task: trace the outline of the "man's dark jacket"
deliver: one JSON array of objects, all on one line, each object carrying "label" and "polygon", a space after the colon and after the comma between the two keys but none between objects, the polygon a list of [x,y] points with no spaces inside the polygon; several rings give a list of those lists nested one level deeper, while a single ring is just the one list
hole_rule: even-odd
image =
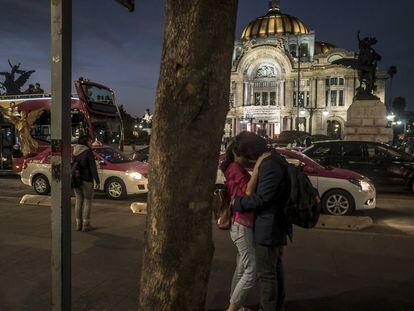
[{"label": "man's dark jacket", "polygon": [[292,225],[287,222],[285,215],[284,210],[289,194],[290,189],[287,172],[287,161],[275,151],[271,151],[271,156],[263,160],[259,168],[259,172],[257,186],[255,193],[250,196],[240,197],[236,197],[234,202],[233,211],[243,212],[250,211],[254,211],[255,217],[255,239],[256,243],[267,246],[282,246],[287,244],[287,235],[291,235],[292,231]]}]

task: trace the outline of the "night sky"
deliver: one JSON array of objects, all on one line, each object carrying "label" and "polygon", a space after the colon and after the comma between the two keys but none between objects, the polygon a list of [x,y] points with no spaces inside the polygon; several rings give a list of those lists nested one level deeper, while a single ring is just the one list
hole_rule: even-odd
[{"label": "night sky", "polygon": [[[83,76],[113,88],[117,95],[119,103],[124,105],[131,114],[141,116],[146,108],[153,108],[156,87],[158,78],[163,32],[163,0],[136,0],[136,12],[129,13],[113,0],[73,0],[74,23],[73,34],[73,79]],[[398,66],[398,73],[394,80],[393,96],[405,96],[410,109],[414,111],[414,96],[412,90],[414,86],[414,66],[412,61],[414,52],[413,23],[414,1],[410,0],[387,1],[361,0],[334,1],[320,0],[281,0],[282,11],[300,18],[311,29],[316,31],[317,40],[326,41],[347,49],[356,50],[357,46],[356,35],[357,30],[361,29],[363,35],[374,35],[379,41],[376,49],[383,57],[381,68],[386,69],[391,65]],[[32,69],[37,70],[30,82],[40,82],[46,91],[50,92],[50,0],[0,0],[1,17],[0,22],[0,71],[9,69],[7,59],[22,63],[22,69]],[[267,12],[268,0],[240,0],[237,33],[238,37],[244,25]]]}]

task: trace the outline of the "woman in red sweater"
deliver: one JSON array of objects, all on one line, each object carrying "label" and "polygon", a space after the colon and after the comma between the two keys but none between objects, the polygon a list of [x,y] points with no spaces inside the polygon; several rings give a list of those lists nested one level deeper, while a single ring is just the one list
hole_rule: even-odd
[{"label": "woman in red sweater", "polygon": [[[221,167],[225,175],[227,188],[231,197],[238,196],[249,196],[255,191],[258,174],[258,168],[262,160],[271,154],[267,152],[267,145],[265,140],[254,134],[245,132],[238,135],[229,146],[226,152],[226,158]],[[255,250],[253,232],[254,217],[253,212],[235,212],[232,216],[232,223],[230,231],[231,238],[238,250],[237,259],[237,265],[234,273],[231,287],[229,311],[235,311],[240,309],[244,304],[250,290],[254,287],[256,280],[256,269]],[[249,160],[259,158],[256,163],[251,176],[245,167],[249,165]],[[251,146],[252,139],[255,143],[255,149],[246,149],[246,145]]]}]

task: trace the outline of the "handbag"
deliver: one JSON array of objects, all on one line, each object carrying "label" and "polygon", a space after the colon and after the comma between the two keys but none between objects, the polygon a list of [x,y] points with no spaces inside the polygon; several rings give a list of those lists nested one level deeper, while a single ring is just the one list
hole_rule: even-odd
[{"label": "handbag", "polygon": [[215,205],[215,209],[216,223],[218,229],[223,230],[229,230],[231,226],[231,215],[232,217],[231,209],[234,199],[238,191],[239,186],[237,185],[236,189],[229,203],[228,196],[228,189],[217,189],[214,193],[215,201],[216,201]]}]

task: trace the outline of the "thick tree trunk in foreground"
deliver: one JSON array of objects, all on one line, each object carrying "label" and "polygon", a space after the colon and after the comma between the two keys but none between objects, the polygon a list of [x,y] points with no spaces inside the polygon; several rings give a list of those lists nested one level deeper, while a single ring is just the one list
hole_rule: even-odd
[{"label": "thick tree trunk in foreground", "polygon": [[139,310],[171,310],[175,311],[204,310],[205,300],[210,269],[214,248],[212,240],[212,215],[210,202],[215,180],[219,150],[228,106],[231,64],[236,20],[237,0],[167,0],[166,5],[164,42],[160,75],[157,93],[154,125],[151,141],[151,148],[146,245],[142,272]]}]

